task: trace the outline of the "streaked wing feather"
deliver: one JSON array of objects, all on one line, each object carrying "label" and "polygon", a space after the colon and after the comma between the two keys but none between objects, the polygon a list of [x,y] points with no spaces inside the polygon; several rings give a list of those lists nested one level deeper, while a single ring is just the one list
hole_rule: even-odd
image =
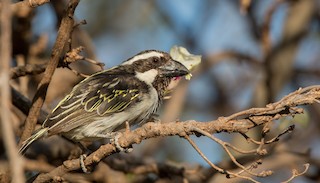
[{"label": "streaked wing feather", "polygon": [[130,77],[126,76],[113,74],[109,75],[107,71],[88,78],[84,80],[74,87],[70,94],[63,99],[48,117],[42,126],[50,128],[49,134],[55,134],[63,132],[67,132],[84,124],[85,123],[89,123],[97,117],[102,116],[107,116],[124,110],[133,104],[140,101],[141,94],[147,90],[147,86],[145,85],[139,80],[134,77]]},{"label": "streaked wing feather", "polygon": [[80,125],[90,122],[95,116],[95,114],[93,113],[84,113],[86,112],[82,109],[80,109],[80,110],[72,114],[71,114],[65,118],[61,119],[61,121],[59,121],[52,126],[50,127],[49,134],[52,135],[53,135],[70,131],[70,130],[74,129]]}]

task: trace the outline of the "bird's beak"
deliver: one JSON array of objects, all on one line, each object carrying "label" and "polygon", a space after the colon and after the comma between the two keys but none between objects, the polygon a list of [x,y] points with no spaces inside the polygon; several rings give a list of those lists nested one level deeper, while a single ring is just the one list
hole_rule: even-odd
[{"label": "bird's beak", "polygon": [[179,62],[174,60],[171,60],[164,65],[160,67],[159,66],[160,74],[161,75],[162,75],[166,77],[177,77],[186,75],[190,73],[190,72],[184,65]]}]

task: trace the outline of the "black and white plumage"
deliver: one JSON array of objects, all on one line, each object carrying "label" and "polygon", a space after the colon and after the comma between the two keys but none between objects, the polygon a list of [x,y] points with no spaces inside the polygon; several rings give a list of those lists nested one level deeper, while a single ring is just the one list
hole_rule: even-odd
[{"label": "black and white plumage", "polygon": [[31,143],[38,139],[49,136],[56,135],[62,135],[73,141],[92,140],[111,137],[111,133],[123,128],[128,120],[130,125],[140,124],[146,121],[158,108],[164,96],[164,94],[170,82],[173,78],[183,76],[189,73],[188,69],[180,63],[172,59],[168,53],[154,50],[147,50],[136,55],[118,66],[97,73],[90,76],[75,86],[72,90],[57,106],[47,118],[43,124],[41,129],[24,142],[19,151],[24,152]]}]

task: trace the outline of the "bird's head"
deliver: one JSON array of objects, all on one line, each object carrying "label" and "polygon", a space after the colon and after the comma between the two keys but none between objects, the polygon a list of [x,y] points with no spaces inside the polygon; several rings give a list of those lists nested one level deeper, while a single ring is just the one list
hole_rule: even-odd
[{"label": "bird's head", "polygon": [[184,65],[177,61],[173,60],[169,54],[165,52],[154,50],[148,50],[141,52],[134,56],[129,59],[122,64],[122,66],[130,67],[134,73],[136,77],[150,85],[152,84],[159,92],[161,92],[166,89],[171,81],[186,75],[189,74],[189,71]]},{"label": "bird's head", "polygon": [[141,52],[127,60],[121,65],[125,65],[129,66],[129,65],[134,69],[136,76],[149,76],[147,77],[154,76],[171,78],[183,76],[189,74],[189,70],[183,65],[179,62],[173,60],[169,54],[165,52],[154,50],[147,50],[142,52]]}]

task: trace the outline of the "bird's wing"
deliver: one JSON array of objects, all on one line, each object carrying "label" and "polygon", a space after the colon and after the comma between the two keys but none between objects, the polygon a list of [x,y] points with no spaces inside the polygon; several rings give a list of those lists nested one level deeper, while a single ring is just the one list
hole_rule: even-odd
[{"label": "bird's wing", "polygon": [[148,91],[148,87],[138,79],[132,76],[124,75],[110,74],[106,71],[88,78],[84,80],[74,87],[70,94],[65,97],[57,106],[49,116],[42,126],[49,127],[49,131],[50,135],[56,134],[69,131],[83,125],[83,124],[92,122],[97,116],[105,117],[115,113],[121,112],[130,107],[135,103],[139,102],[143,93]]}]

